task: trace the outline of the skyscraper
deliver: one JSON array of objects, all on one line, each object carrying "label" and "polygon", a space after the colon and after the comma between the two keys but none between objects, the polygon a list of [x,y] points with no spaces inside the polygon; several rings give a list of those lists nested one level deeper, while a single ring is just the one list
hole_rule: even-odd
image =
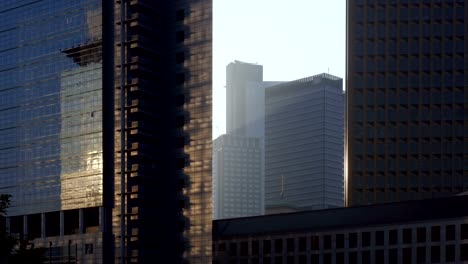
[{"label": "skyscraper", "polygon": [[113,263],[117,257],[132,263],[209,263],[211,259],[211,74],[212,4],[210,0],[146,1],[55,0],[33,1],[8,1],[2,1],[0,9],[0,128],[0,192],[13,195],[7,226],[12,234],[32,240],[36,247],[46,247],[56,263],[79,260],[88,263]]},{"label": "skyscraper", "polygon": [[264,211],[263,197],[264,193],[262,171],[263,171],[262,154],[259,138],[253,138],[228,135],[222,135],[213,141],[213,219],[221,219],[262,215]]},{"label": "skyscraper", "polygon": [[226,71],[226,96],[227,100],[226,105],[226,130],[227,134],[242,136],[253,136],[258,137],[258,135],[252,135],[247,132],[247,125],[253,112],[249,112],[253,105],[258,105],[259,103],[255,95],[260,95],[260,93],[255,93],[256,88],[248,85],[251,83],[261,83],[263,80],[263,66],[261,65],[238,61],[234,61],[227,66]]},{"label": "skyscraper", "polygon": [[343,206],[343,163],[344,101],[342,86],[342,79],[328,74],[324,73],[309,77],[268,87],[265,91],[265,201],[266,213],[271,213],[289,211],[323,209]]},{"label": "skyscraper", "polygon": [[468,3],[462,0],[446,1],[429,0],[425,1],[366,1],[348,0],[347,5],[347,127],[346,152],[347,160],[347,205],[354,205],[403,200],[429,198],[449,195],[467,190],[468,182],[467,152],[468,148],[468,126],[467,53]]}]

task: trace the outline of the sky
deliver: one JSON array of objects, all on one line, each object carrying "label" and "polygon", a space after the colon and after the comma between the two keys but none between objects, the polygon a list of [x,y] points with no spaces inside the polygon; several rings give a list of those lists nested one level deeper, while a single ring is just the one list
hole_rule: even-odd
[{"label": "sky", "polygon": [[263,71],[264,81],[290,81],[326,72],[341,78],[345,78],[345,42],[346,0],[213,0],[213,139],[225,133],[226,100],[225,79],[226,65],[236,60],[263,65]]}]

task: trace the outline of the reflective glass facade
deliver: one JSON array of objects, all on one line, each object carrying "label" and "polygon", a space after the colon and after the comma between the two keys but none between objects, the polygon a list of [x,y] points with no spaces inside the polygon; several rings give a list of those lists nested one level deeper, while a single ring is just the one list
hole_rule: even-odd
[{"label": "reflective glass facade", "polygon": [[[36,246],[49,248],[52,263],[80,260],[84,263],[115,263],[120,256],[121,222],[121,177],[125,179],[124,193],[126,200],[124,215],[125,260],[134,263],[154,263],[154,259],[164,259],[171,263],[211,263],[211,9],[211,1],[123,1],[7,0],[0,6],[0,192],[13,195],[7,226],[11,233],[34,241]],[[122,153],[126,154],[123,174],[120,162]],[[122,90],[124,94],[124,108],[119,107]],[[121,123],[121,109],[126,119]],[[119,15],[123,3],[124,17]],[[124,150],[120,148],[123,140]]]},{"label": "reflective glass facade", "polygon": [[101,39],[101,1],[55,1],[2,1],[0,24],[0,101],[0,192],[13,194],[13,204],[8,215],[18,215],[78,208],[89,206],[98,206],[102,205],[101,140],[102,136],[101,87],[102,68],[100,43]]},{"label": "reflective glass facade", "polygon": [[468,189],[468,167],[466,161],[468,157],[468,100],[467,57],[468,3],[462,0],[440,1],[414,1],[410,0],[380,1],[348,0],[347,5],[347,142],[347,205],[354,205],[443,196],[464,191]]},{"label": "reflective glass facade", "polygon": [[268,87],[265,91],[265,210],[267,214],[295,211],[324,209],[343,206],[343,151],[344,111],[342,83],[342,79],[326,73],[322,73],[305,78]]}]

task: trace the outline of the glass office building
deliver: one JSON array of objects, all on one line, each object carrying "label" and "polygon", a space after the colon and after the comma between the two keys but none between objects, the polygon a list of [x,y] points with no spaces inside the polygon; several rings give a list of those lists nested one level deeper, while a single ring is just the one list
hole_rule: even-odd
[{"label": "glass office building", "polygon": [[[8,212],[7,227],[14,236],[31,240],[36,247],[47,247],[49,263],[75,262],[88,263],[113,263],[120,257],[131,263],[154,263],[155,259],[163,259],[172,263],[207,263],[211,261],[211,17],[212,1],[179,0],[167,4],[163,1],[33,0],[4,0],[0,9],[0,193],[12,194],[12,204]],[[124,179],[125,205],[121,211],[121,187],[122,174]]]},{"label": "glass office building", "polygon": [[347,136],[346,145],[347,167],[347,205],[354,205],[444,196],[468,190],[468,168],[466,162],[468,158],[468,124],[467,55],[468,3],[462,0],[440,1],[413,1],[409,0],[381,1],[347,0]]}]

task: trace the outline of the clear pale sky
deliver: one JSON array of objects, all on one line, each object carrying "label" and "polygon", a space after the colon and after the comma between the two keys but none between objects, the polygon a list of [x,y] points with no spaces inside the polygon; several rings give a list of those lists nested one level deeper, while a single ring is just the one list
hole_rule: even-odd
[{"label": "clear pale sky", "polygon": [[235,60],[259,64],[263,65],[264,75],[264,81],[290,81],[329,71],[330,74],[343,78],[345,77],[345,42],[346,0],[213,0],[213,138],[225,133],[225,95],[225,74],[227,64]]}]

